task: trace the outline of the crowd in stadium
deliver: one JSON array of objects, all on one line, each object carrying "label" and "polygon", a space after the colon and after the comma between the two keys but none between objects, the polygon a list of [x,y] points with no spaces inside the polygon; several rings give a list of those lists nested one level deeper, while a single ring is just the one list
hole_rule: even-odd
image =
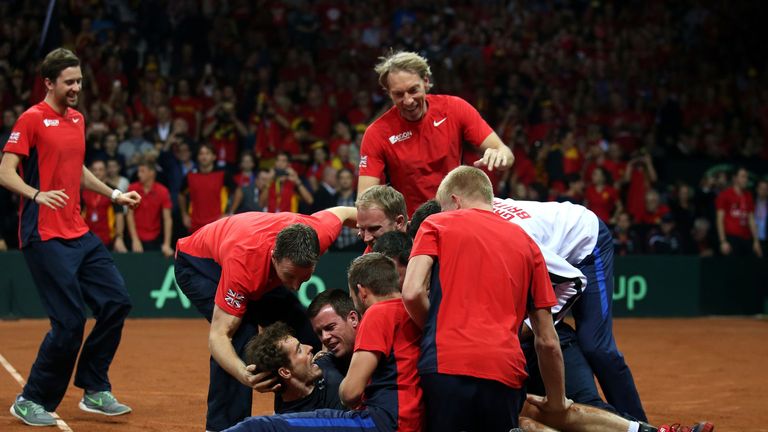
[{"label": "crowd in stadium", "polygon": [[[461,96],[476,107],[516,156],[511,171],[491,173],[496,195],[503,198],[570,201],[587,206],[613,228],[616,254],[659,253],[710,255],[765,251],[768,214],[768,169],[768,73],[737,26],[750,27],[749,6],[714,6],[704,2],[559,2],[293,1],[178,1],[150,1],[59,2],[49,23],[37,1],[0,2],[0,101],[3,118],[0,142],[5,143],[19,114],[46,95],[36,67],[46,50],[40,43],[40,33],[77,53],[83,62],[84,84],[78,109],[86,116],[87,165],[107,183],[124,191],[142,188],[155,194],[136,211],[126,213],[84,193],[83,215],[93,231],[116,251],[161,250],[170,256],[176,239],[221,216],[246,211],[311,213],[334,205],[354,205],[360,141],[367,125],[391,105],[371,68],[387,49],[418,51],[432,63],[436,92]],[[18,198],[0,187],[0,250],[17,248]],[[359,250],[364,246],[348,228],[333,247],[338,250]],[[726,205],[733,194],[754,201],[735,217]],[[723,210],[723,228],[718,230],[717,209]],[[468,147],[465,162],[478,158]],[[750,213],[755,224],[744,227]]]}]

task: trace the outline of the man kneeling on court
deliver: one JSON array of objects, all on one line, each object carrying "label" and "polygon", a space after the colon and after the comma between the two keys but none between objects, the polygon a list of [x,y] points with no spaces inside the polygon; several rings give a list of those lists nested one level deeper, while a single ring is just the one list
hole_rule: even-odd
[{"label": "man kneeling on court", "polygon": [[[385,431],[418,431],[422,429],[424,409],[421,400],[422,395],[416,368],[421,332],[405,311],[399,289],[399,278],[393,261],[380,253],[370,253],[354,260],[349,268],[348,279],[352,298],[357,308],[364,314],[357,333],[354,352],[347,375],[339,386],[339,398],[351,411],[324,409],[301,413],[282,414],[268,417],[251,417],[227,431],[296,430],[310,427],[315,431],[335,431],[342,427],[346,430]],[[312,395],[317,389],[318,381],[311,377],[320,376],[312,365],[312,356],[298,342],[286,337],[274,344],[275,357],[284,356],[286,348],[290,348],[289,364],[283,363],[275,372],[281,379],[283,398],[298,400]],[[306,382],[311,382],[314,388],[309,390]]]}]

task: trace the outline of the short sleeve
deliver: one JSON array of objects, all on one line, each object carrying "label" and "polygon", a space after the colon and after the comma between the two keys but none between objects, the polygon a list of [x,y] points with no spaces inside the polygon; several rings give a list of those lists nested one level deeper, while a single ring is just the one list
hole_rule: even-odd
[{"label": "short sleeve", "polygon": [[247,268],[242,261],[235,259],[229,259],[222,266],[222,270],[215,298],[215,304],[229,314],[238,317],[242,317],[246,312],[249,299],[249,293],[247,288],[251,279]]},{"label": "short sleeve", "polygon": [[463,139],[478,148],[483,142],[493,131],[493,130],[482,117],[478,111],[470,104],[457,96],[455,105],[461,121]]},{"label": "short sleeve", "polygon": [[35,141],[34,116],[28,112],[24,112],[19,118],[13,128],[7,141],[4,146],[3,151],[26,157],[30,155],[30,150],[34,145]]},{"label": "short sleeve", "polygon": [[320,254],[324,253],[337,239],[341,232],[342,226],[342,222],[336,215],[329,211],[324,210],[314,213],[309,217],[314,220],[311,224],[316,231],[317,232],[320,245]]},{"label": "short sleeve", "polygon": [[364,316],[357,333],[355,344],[354,351],[367,351],[379,353],[385,356],[389,354],[392,350],[394,341],[394,325],[390,321],[391,315],[386,308],[378,307],[368,310]]},{"label": "short sleeve", "polygon": [[431,215],[423,221],[419,229],[415,238],[410,257],[422,255],[434,256],[438,256],[438,236],[439,232],[437,226],[434,222],[434,215]]},{"label": "short sleeve", "polygon": [[382,147],[382,137],[377,131],[375,125],[366,130],[361,143],[359,169],[359,175],[380,178],[386,169],[386,164]]}]

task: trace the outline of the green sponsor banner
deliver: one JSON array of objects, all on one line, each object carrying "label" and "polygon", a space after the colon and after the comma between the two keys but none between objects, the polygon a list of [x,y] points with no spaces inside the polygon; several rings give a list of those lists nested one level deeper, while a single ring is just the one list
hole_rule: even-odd
[{"label": "green sponsor banner", "polygon": [[[642,317],[679,317],[709,314],[753,314],[762,312],[763,304],[761,285],[768,277],[759,275],[767,271],[759,260],[743,259],[703,258],[684,256],[631,256],[616,258],[613,294],[613,312],[615,316]],[[131,317],[199,317],[197,310],[181,291],[175,281],[172,261],[154,251],[141,254],[115,254],[115,261],[124,278],[134,306]],[[46,317],[24,258],[19,251],[11,251],[0,255],[0,317]],[[335,288],[347,290],[346,271],[350,262],[358,255],[353,253],[329,253],[322,257],[312,278],[303,284],[296,294],[305,307],[320,292]]]}]

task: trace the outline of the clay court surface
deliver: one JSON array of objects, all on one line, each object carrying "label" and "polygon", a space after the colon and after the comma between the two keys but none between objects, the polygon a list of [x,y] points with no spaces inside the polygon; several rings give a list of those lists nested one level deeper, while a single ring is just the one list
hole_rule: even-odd
[{"label": "clay court surface", "polygon": [[[649,418],[654,423],[677,421],[688,423],[704,419],[715,422],[717,431],[768,431],[768,369],[768,321],[750,318],[700,318],[696,319],[616,319],[615,333],[634,375]],[[72,431],[203,431],[208,373],[207,324],[204,320],[134,319],[127,321],[121,346],[111,370],[111,378],[115,392],[119,399],[133,407],[133,414],[112,418],[83,413],[76,407],[82,391],[71,386],[57,412]],[[47,320],[22,320],[18,321],[0,321],[0,354],[26,379],[39,344],[48,328]],[[21,386],[3,367],[0,371],[0,432],[40,430],[24,426],[9,414],[8,409]],[[254,415],[271,412],[271,397],[256,395],[254,405]]]}]

